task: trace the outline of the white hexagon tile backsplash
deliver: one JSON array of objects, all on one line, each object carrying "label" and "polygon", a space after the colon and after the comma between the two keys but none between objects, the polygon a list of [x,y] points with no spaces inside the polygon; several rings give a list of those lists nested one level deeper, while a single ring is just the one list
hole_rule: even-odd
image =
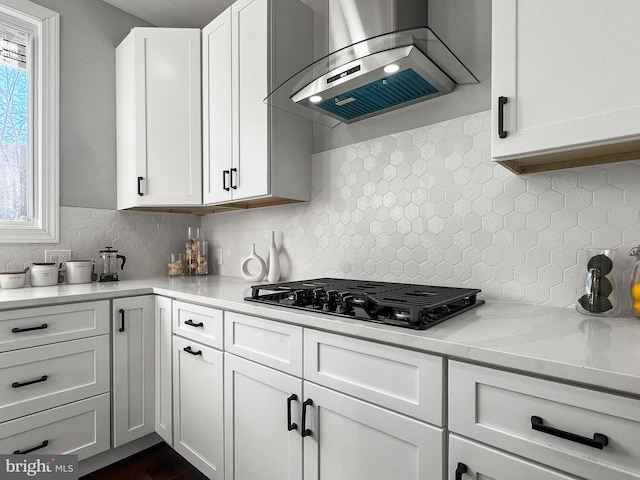
[{"label": "white hexagon tile backsplash", "polygon": [[201,218],[189,215],[118,211],[101,209],[70,207],[60,207],[60,243],[56,245],[50,244],[0,244],[0,271],[21,269],[33,262],[43,262],[45,258],[45,250],[72,249],[72,259],[92,259],[96,261],[99,269],[99,251],[109,246],[114,248],[127,257],[124,269],[118,273],[121,279],[137,279],[166,274],[168,261],[170,253],[184,252],[187,227],[200,227]]},{"label": "white hexagon tile backsplash", "polygon": [[628,255],[631,248],[640,244],[640,165],[638,161],[536,174],[517,176],[491,161],[490,112],[483,112],[317,154],[313,158],[313,190],[311,203],[205,216],[202,226],[214,247],[223,247],[224,264],[216,266],[216,273],[239,276],[241,261],[251,253],[251,244],[256,242],[257,252],[266,258],[271,230],[277,231],[277,242],[281,247],[280,259],[285,280],[330,276],[481,288],[486,298],[562,306],[574,305],[584,275],[579,250],[590,246],[619,248],[614,261],[620,289],[625,289],[633,259]]}]

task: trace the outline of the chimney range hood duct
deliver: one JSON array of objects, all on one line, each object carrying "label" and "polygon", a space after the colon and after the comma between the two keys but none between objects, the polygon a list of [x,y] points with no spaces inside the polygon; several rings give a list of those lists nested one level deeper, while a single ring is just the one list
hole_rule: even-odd
[{"label": "chimney range hood duct", "polygon": [[274,90],[265,102],[331,128],[342,122],[350,123],[449,93],[459,84],[478,83],[477,79],[427,26],[427,0],[328,0],[328,51],[332,52],[299,72]]}]

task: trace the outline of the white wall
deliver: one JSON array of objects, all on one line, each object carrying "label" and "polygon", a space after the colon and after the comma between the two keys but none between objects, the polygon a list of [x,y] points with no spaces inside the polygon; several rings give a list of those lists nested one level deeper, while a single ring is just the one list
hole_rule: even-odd
[{"label": "white wall", "polygon": [[39,4],[58,12],[60,16],[60,197],[61,205],[112,209],[116,209],[116,146],[115,123],[115,48],[134,26],[148,25],[147,23],[99,0],[34,0]]},{"label": "white wall", "polygon": [[255,241],[259,255],[266,256],[271,229],[277,231],[286,280],[328,276],[477,287],[489,298],[563,306],[573,305],[584,274],[578,255],[580,249],[591,246],[619,247],[614,267],[624,290],[632,260],[628,250],[640,243],[640,161],[530,175],[516,176],[490,160],[490,114],[485,111],[313,155],[312,201],[307,204],[205,216],[202,226],[213,246],[224,248],[224,265],[216,267],[218,273],[241,276],[240,265]]}]

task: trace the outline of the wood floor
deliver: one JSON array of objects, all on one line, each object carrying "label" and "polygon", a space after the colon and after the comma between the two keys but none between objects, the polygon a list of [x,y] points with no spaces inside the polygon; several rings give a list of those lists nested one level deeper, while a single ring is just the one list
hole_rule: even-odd
[{"label": "wood floor", "polygon": [[84,476],[79,480],[209,480],[206,477],[165,443],[161,443],[141,452],[90,474]]}]

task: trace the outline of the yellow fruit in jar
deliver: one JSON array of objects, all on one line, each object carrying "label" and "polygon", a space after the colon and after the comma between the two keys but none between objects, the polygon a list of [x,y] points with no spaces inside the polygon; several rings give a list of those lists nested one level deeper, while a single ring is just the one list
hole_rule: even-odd
[{"label": "yellow fruit in jar", "polygon": [[631,289],[631,295],[634,299],[639,300],[640,300],[640,283],[636,283]]},{"label": "yellow fruit in jar", "polygon": [[636,301],[633,305],[633,308],[635,312],[640,313],[640,301]]}]

